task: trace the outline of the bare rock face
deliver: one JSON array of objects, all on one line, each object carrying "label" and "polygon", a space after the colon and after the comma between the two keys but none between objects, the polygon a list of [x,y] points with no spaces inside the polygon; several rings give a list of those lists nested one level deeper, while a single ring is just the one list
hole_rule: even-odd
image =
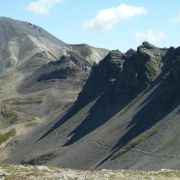
[{"label": "bare rock face", "polygon": [[166,49],[161,49],[154,46],[146,42],[145,42],[140,46],[138,47],[137,52],[135,52],[130,56],[123,54],[117,50],[111,52],[106,56],[104,60],[99,63],[98,65],[93,68],[90,76],[87,82],[79,96],[79,101],[85,101],[89,97],[93,97],[90,100],[103,94],[107,93],[110,98],[114,101],[122,101],[120,102],[132,100],[139,92],[149,87],[151,83],[155,81],[163,71],[164,66],[166,66],[166,59],[165,55],[167,51]]},{"label": "bare rock face", "polygon": [[86,104],[91,101],[91,100],[100,96],[107,91],[116,80],[117,78],[120,74],[123,69],[123,64],[125,60],[125,55],[123,55],[120,51],[116,50],[111,52],[106,56],[104,60],[99,63],[99,65],[97,65],[93,66],[91,74],[84,87],[82,91],[79,95],[79,101],[76,103],[80,104],[84,102]]},{"label": "bare rock face", "polygon": [[115,99],[117,99],[116,96],[122,97],[122,101],[127,101],[131,100],[141,91],[145,89],[150,86],[150,84],[156,80],[162,72],[165,64],[164,55],[166,54],[167,50],[158,48],[146,42],[145,41],[142,45],[137,48],[137,52],[132,55],[132,56],[128,57],[128,55],[123,65],[123,71],[120,76],[117,77],[117,80],[114,86],[114,88],[113,93],[117,95],[115,95]]},{"label": "bare rock face", "polygon": [[136,53],[136,51],[135,50],[131,48],[132,49],[130,49],[124,54],[128,57],[130,57]]}]

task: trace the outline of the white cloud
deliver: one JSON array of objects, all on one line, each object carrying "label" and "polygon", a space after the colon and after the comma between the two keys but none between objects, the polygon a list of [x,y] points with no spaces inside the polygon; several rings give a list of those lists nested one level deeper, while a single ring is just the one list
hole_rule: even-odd
[{"label": "white cloud", "polygon": [[91,19],[84,22],[83,29],[87,31],[93,30],[95,29],[102,30],[106,30],[106,31],[110,30],[117,24],[124,21],[129,20],[135,17],[136,16],[142,15],[146,15],[147,14],[147,10],[143,7],[137,7],[124,4],[118,5],[120,6],[105,9],[99,10],[99,11],[95,17]]},{"label": "white cloud", "polygon": [[176,24],[180,24],[180,12],[179,12],[172,22]]},{"label": "white cloud", "polygon": [[49,15],[52,9],[55,5],[63,2],[63,0],[37,0],[32,2],[31,2],[24,8],[28,11],[35,14],[40,15]]},{"label": "white cloud", "polygon": [[161,41],[165,39],[166,37],[165,33],[161,31],[156,32],[154,31],[149,30],[145,32],[135,32],[134,35],[135,39],[138,40],[151,42],[153,43]]}]

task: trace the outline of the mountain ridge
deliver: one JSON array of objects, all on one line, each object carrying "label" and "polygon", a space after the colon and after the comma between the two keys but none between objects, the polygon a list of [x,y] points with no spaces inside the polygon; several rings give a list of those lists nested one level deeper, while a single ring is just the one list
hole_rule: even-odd
[{"label": "mountain ridge", "polygon": [[[0,119],[1,125],[0,134],[2,138],[0,142],[0,156],[1,162],[10,163],[57,166],[63,168],[88,169],[133,169],[140,170],[178,169],[180,165],[179,157],[180,129],[179,123],[180,81],[179,75],[180,71],[180,48],[159,48],[147,42],[143,42],[136,50],[130,49],[125,54],[118,50],[108,51],[92,47],[85,44],[79,45],[69,45],[60,41],[60,47],[49,37],[41,39],[39,33],[43,33],[43,30],[25,23],[25,27],[30,27],[28,33],[32,31],[25,40],[21,39],[6,40],[0,48],[1,73],[7,75],[0,78],[0,95],[1,99],[0,103],[1,113]],[[0,20],[0,32],[7,28],[6,21],[15,21],[6,19],[2,24]],[[5,33],[7,37],[12,35],[12,28]],[[21,51],[27,51],[23,57]],[[33,37],[34,31],[38,33]],[[3,46],[7,48],[2,52]],[[8,57],[4,61],[3,57]]]},{"label": "mountain ridge", "polygon": [[[14,154],[10,155],[6,162],[12,162],[28,164],[44,164],[68,168],[89,169],[129,169],[152,170],[158,170],[163,168],[172,169],[178,169],[179,165],[179,148],[178,144],[179,140],[179,128],[178,124],[179,114],[179,80],[178,76],[179,72],[179,59],[180,53],[179,48],[159,48],[145,42],[129,55],[124,54],[117,50],[111,52],[97,65],[93,66],[91,73],[77,99],[70,109],[55,119],[50,126],[46,126],[41,133],[36,131],[36,138],[29,139],[35,143],[33,144],[24,141],[26,147],[19,152],[20,143],[15,149]],[[46,145],[46,149],[42,148]],[[51,147],[47,146],[48,143]]]}]

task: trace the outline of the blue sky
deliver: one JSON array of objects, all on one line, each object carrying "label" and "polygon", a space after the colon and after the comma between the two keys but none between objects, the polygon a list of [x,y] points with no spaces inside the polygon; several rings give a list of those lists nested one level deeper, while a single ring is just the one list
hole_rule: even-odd
[{"label": "blue sky", "polygon": [[86,43],[98,47],[102,47],[110,49],[119,49],[124,52],[131,47],[135,49],[143,41],[147,40],[156,45],[161,47],[178,46],[180,45],[180,1],[178,0],[169,1],[161,0],[123,0],[66,0],[18,0],[14,1],[10,0],[2,0],[0,8],[0,16],[4,16],[33,23],[42,27],[60,39],[67,43]]}]

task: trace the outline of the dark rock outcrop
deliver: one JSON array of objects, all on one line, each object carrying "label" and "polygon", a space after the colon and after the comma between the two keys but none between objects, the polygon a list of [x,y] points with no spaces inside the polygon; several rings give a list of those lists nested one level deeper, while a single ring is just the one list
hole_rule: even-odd
[{"label": "dark rock outcrop", "polygon": [[88,74],[91,68],[91,66],[88,61],[84,60],[86,59],[81,59],[73,55],[68,55],[70,54],[62,56],[60,60],[48,63],[48,64],[43,66],[39,71],[37,72],[41,74],[36,77],[38,77],[37,81],[44,81],[49,80],[74,78],[76,77],[78,73],[82,73],[83,72],[87,74]]}]

